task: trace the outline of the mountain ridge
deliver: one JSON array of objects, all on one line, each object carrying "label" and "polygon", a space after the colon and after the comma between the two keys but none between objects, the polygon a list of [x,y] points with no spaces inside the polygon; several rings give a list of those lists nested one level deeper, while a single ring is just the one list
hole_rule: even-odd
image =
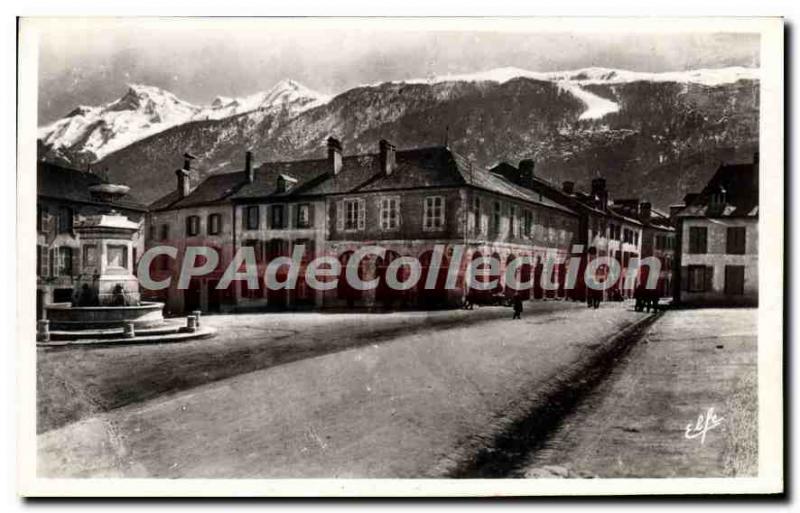
[{"label": "mountain ridge", "polygon": [[[618,196],[646,196],[663,209],[710,176],[710,163],[717,158],[744,158],[758,145],[758,70],[739,68],[660,74],[652,80],[640,80],[642,73],[598,68],[549,73],[549,78],[511,76],[518,71],[506,68],[461,76],[462,80],[451,80],[452,76],[386,82],[356,87],[331,97],[310,99],[295,108],[260,109],[217,119],[196,119],[151,135],[93,161],[95,169],[108,168],[110,177],[144,191],[144,199],[151,201],[158,192],[174,187],[173,171],[181,164],[180,157],[186,150],[198,155],[196,181],[210,174],[241,168],[245,149],[252,149],[259,160],[268,161],[323,157],[325,139],[332,134],[342,140],[346,154],[375,152],[378,139],[387,138],[402,149],[444,143],[483,167],[504,159],[512,163],[524,157],[537,160],[537,173],[558,183],[564,180],[583,182],[603,173]],[[701,158],[684,169],[679,166],[693,155],[708,155],[712,160]],[[77,160],[79,165],[89,164],[89,160]]]}]

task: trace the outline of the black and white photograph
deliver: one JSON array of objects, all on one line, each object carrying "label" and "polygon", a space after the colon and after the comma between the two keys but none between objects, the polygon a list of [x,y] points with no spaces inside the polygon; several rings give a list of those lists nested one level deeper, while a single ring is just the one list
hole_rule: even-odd
[{"label": "black and white photograph", "polygon": [[25,495],[411,496],[717,494],[771,494],[783,492],[783,296],[784,292],[783,21],[779,18],[204,18],[188,17],[22,18],[18,22],[18,366],[21,382],[19,466]]}]

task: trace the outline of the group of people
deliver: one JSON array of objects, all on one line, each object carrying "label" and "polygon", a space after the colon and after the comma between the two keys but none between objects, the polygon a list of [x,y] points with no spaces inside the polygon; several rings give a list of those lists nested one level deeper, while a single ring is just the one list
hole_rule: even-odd
[{"label": "group of people", "polygon": [[[648,290],[642,284],[634,290],[634,294],[635,304],[634,309],[639,312],[646,311],[658,311],[660,295],[657,290]],[[598,309],[603,299],[603,291],[591,289],[587,293],[587,306],[590,308]],[[520,319],[523,311],[523,297],[519,294],[515,294],[510,301],[513,312],[512,320]],[[464,308],[470,310],[474,309],[475,299],[468,294],[464,303]],[[620,301],[623,299],[618,299],[612,295],[610,299]]]}]

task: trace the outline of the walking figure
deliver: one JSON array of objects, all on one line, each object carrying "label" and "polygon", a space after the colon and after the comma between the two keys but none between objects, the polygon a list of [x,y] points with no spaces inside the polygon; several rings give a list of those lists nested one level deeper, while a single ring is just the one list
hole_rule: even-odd
[{"label": "walking figure", "polygon": [[523,310],[523,303],[521,298],[519,295],[515,295],[513,299],[513,308],[514,312],[512,320],[521,319],[521,314]]},{"label": "walking figure", "polygon": [[598,290],[589,289],[588,294],[588,307],[596,309],[599,308],[600,303],[602,299],[603,292]]}]

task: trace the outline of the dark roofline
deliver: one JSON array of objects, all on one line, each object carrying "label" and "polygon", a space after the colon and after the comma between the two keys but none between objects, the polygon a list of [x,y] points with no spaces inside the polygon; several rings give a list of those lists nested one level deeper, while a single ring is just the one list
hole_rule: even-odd
[{"label": "dark roofline", "polygon": [[139,212],[149,212],[147,207],[137,203],[131,204],[111,202],[80,200],[45,194],[37,193],[37,198],[51,200],[66,203],[71,203],[85,205],[107,207],[114,209],[121,209]]}]

